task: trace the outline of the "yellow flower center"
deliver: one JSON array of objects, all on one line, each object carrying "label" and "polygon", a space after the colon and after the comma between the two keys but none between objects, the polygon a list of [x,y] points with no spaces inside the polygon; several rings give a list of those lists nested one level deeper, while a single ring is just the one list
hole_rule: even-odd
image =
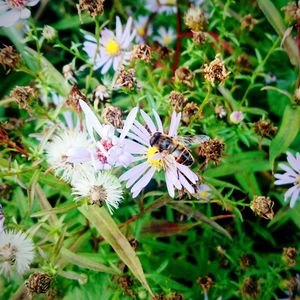
[{"label": "yellow flower center", "polygon": [[106,51],[112,56],[115,56],[119,54],[121,49],[120,46],[120,44],[114,39],[109,39],[106,45],[105,46]]},{"label": "yellow flower center", "polygon": [[199,194],[201,198],[207,198],[208,196],[208,192],[206,191],[201,191]]},{"label": "yellow flower center", "polygon": [[167,4],[170,5],[175,5],[175,1],[177,0],[167,0]]},{"label": "yellow flower center", "polygon": [[160,170],[163,166],[162,161],[161,159],[153,159],[153,156],[157,153],[159,152],[157,148],[153,147],[150,147],[147,152],[146,157],[147,155],[147,162],[151,164],[152,165],[158,169],[156,170]]},{"label": "yellow flower center", "polygon": [[144,27],[140,27],[137,29],[137,33],[138,35],[143,37],[145,34],[145,28]]},{"label": "yellow flower center", "polygon": [[171,41],[171,38],[169,36],[165,36],[164,38],[163,36],[163,40],[167,46]]},{"label": "yellow flower center", "polygon": [[299,174],[296,178],[295,185],[299,185],[300,187],[300,176]]}]

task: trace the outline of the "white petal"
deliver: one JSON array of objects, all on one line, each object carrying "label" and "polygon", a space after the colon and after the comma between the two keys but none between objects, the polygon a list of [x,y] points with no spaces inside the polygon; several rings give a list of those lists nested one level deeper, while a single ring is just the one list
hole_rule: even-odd
[{"label": "white petal", "polygon": [[139,178],[143,172],[147,169],[149,165],[147,161],[146,161],[142,163],[136,166],[135,166],[127,171],[119,177],[120,182],[125,181],[135,176],[135,177]]},{"label": "white petal", "polygon": [[288,166],[282,163],[280,163],[279,166],[280,168],[288,173],[288,175],[292,175],[296,177],[297,175],[295,171],[293,170]]},{"label": "white petal", "polygon": [[118,71],[121,66],[121,62],[122,56],[120,55],[116,56],[113,58],[113,69],[116,71]]},{"label": "white petal", "polygon": [[273,183],[276,185],[281,185],[290,184],[295,182],[295,178],[288,177],[286,178],[277,180]]},{"label": "white petal", "polygon": [[290,206],[291,208],[295,206],[297,199],[298,201],[300,191],[300,187],[298,186],[297,185],[297,189],[294,190],[290,201]]},{"label": "white petal", "polygon": [[163,133],[163,129],[162,122],[157,112],[155,112],[157,111],[153,109],[153,113],[156,120],[157,125],[158,129],[158,131]]},{"label": "white petal", "polygon": [[298,170],[297,166],[298,164],[296,159],[291,153],[287,152],[287,160],[290,165],[295,171],[299,173],[300,171],[300,170]]},{"label": "white petal", "polygon": [[19,20],[21,12],[19,11],[21,10],[12,10],[5,12],[6,13],[0,15],[0,26],[9,27],[13,25]]},{"label": "white petal", "polygon": [[116,37],[118,41],[121,41],[122,37],[122,26],[119,16],[116,16]]},{"label": "white petal", "polygon": [[102,68],[101,70],[101,74],[106,74],[110,68],[113,62],[113,60],[111,57],[105,64]]},{"label": "white petal", "polygon": [[31,13],[29,9],[25,8],[21,10],[20,17],[22,19],[28,19],[30,17]]},{"label": "white petal", "polygon": [[193,187],[180,172],[179,174],[179,178],[180,182],[183,186],[185,188],[192,194],[195,193],[195,189]]},{"label": "white petal", "polygon": [[132,154],[146,154],[148,149],[148,148],[135,142],[130,140],[126,140],[126,143],[124,143],[124,150],[127,151]]},{"label": "white petal", "polygon": [[187,166],[177,163],[176,164],[177,168],[182,172],[185,177],[189,179],[191,182],[195,184],[198,180],[198,176],[191,170]]},{"label": "white petal", "polygon": [[144,120],[145,120],[146,124],[149,128],[152,134],[156,132],[157,132],[157,130],[152,120],[149,116],[150,115],[146,114],[141,108],[141,113]]},{"label": "white petal", "polygon": [[[134,125],[135,125],[137,129],[136,131],[134,126],[133,125],[132,130],[133,132],[141,137],[145,142],[148,141],[148,143],[151,136],[150,134],[145,127],[140,124],[137,120],[135,120]],[[139,132],[141,133],[138,133]]]},{"label": "white petal", "polygon": [[[130,16],[127,22],[122,36],[121,43],[122,44],[126,43],[126,42],[128,39],[130,35],[130,32],[133,20]],[[126,46],[123,46],[127,48],[127,44]]]},{"label": "white petal", "polygon": [[131,139],[136,141],[146,146],[150,145],[149,144],[149,142],[145,142],[142,138],[133,133],[129,132],[128,134],[127,132],[127,137],[131,138]]},{"label": "white petal", "polygon": [[144,187],[146,187],[152,178],[156,170],[156,168],[155,167],[151,167],[147,172],[145,175],[143,175],[141,179],[132,187],[131,192],[133,193],[133,197],[136,197]]},{"label": "white petal", "polygon": [[28,0],[26,4],[26,6],[34,6],[39,3],[40,0]]},{"label": "white petal", "polygon": [[122,141],[124,139],[131,128],[134,122],[138,111],[138,107],[136,107],[132,109],[128,115],[125,121],[122,132],[120,136],[120,141]]},{"label": "white petal", "polygon": [[173,184],[170,178],[166,172],[165,174],[166,183],[168,191],[168,192],[170,196],[170,197],[174,198],[175,194],[175,192]]}]

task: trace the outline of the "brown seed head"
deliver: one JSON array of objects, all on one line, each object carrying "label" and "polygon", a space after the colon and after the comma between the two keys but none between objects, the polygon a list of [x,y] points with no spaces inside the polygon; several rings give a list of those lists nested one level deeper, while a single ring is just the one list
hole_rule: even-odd
[{"label": "brown seed head", "polygon": [[257,299],[259,295],[259,284],[257,279],[253,277],[247,277],[244,281],[242,286],[241,291],[242,296],[246,299]]},{"label": "brown seed head", "polygon": [[152,295],[151,300],[168,300],[166,296],[159,294],[157,294],[153,296]]},{"label": "brown seed head", "polygon": [[289,2],[288,5],[285,6],[280,9],[283,10],[285,14],[285,16],[288,21],[289,22],[293,22],[300,18],[300,7],[296,4],[298,3],[293,2]]},{"label": "brown seed head", "polygon": [[179,92],[175,91],[172,91],[169,96],[168,98],[172,106],[177,112],[182,109],[183,105],[187,102],[187,98],[183,96],[184,95]]},{"label": "brown seed head", "polygon": [[260,120],[254,124],[254,131],[259,135],[263,137],[273,137],[277,132],[277,127],[274,127],[272,123],[268,121],[262,120]]},{"label": "brown seed head", "polygon": [[141,60],[147,63],[149,63],[151,59],[152,55],[151,53],[151,49],[148,45],[144,44],[140,44],[142,45],[135,45],[132,51],[131,58],[132,61]]},{"label": "brown seed head", "polygon": [[216,81],[221,84],[226,80],[230,73],[231,72],[226,73],[225,62],[220,58],[220,54],[217,54],[215,58],[209,65],[205,64],[204,67],[204,72],[203,70],[204,78],[207,80],[214,86],[214,82]]},{"label": "brown seed head", "polygon": [[239,56],[238,57],[236,60],[236,64],[242,68],[245,69],[249,70],[251,67],[251,63],[247,54],[244,53]]},{"label": "brown seed head", "polygon": [[227,113],[224,107],[225,106],[216,106],[214,109],[216,116],[221,119],[225,118],[227,115]]},{"label": "brown seed head", "polygon": [[123,113],[121,109],[115,106],[109,105],[110,106],[106,106],[103,111],[101,116],[105,124],[110,124],[116,128],[122,128],[123,126],[123,121],[122,116],[123,118]]},{"label": "brown seed head", "polygon": [[189,28],[193,31],[202,31],[206,23],[206,19],[204,13],[204,12],[201,8],[197,7],[191,7],[187,12],[184,17],[184,21],[188,28]]},{"label": "brown seed head", "polygon": [[116,82],[116,87],[118,88],[123,87],[133,90],[137,87],[138,87],[138,83],[136,78],[135,75],[135,71],[136,70],[132,69],[125,70],[123,66],[120,71],[119,76]]},{"label": "brown seed head", "polygon": [[53,278],[50,274],[41,272],[38,272],[31,274],[29,278],[24,283],[27,290],[29,294],[42,294],[46,293],[49,289]]},{"label": "brown seed head", "polygon": [[175,74],[175,80],[179,81],[179,82],[191,87],[193,87],[193,83],[194,73],[189,69],[191,68],[183,66],[176,69]]},{"label": "brown seed head", "polygon": [[14,99],[18,104],[20,109],[24,109],[28,111],[29,113],[31,110],[31,109],[29,105],[31,101],[32,100],[37,97],[37,93],[35,89],[29,86],[18,86],[14,88],[10,94],[10,97]]},{"label": "brown seed head", "polygon": [[6,46],[0,50],[0,63],[7,72],[5,73],[8,74],[12,69],[16,69],[19,66],[21,62],[21,58],[19,54],[15,49],[14,47],[10,46]]},{"label": "brown seed head", "polygon": [[196,117],[199,112],[199,108],[197,104],[193,102],[191,102],[186,104],[183,110],[182,117],[182,122],[187,125],[190,124],[192,117]]},{"label": "brown seed head", "polygon": [[80,12],[86,10],[89,14],[90,16],[94,18],[97,16],[102,14],[104,10],[104,4],[103,6],[104,0],[80,0],[79,3],[78,7]]},{"label": "brown seed head", "polygon": [[201,45],[205,43],[207,38],[207,36],[205,32],[203,31],[192,31],[193,37],[193,42],[197,45]]},{"label": "brown seed head", "polygon": [[255,266],[256,264],[256,260],[254,255],[252,254],[245,254],[241,256],[240,261],[240,265],[241,269],[245,269],[244,270],[252,266]]},{"label": "brown seed head", "polygon": [[118,279],[118,283],[123,290],[125,295],[131,296],[131,297],[135,298],[136,294],[131,289],[134,283],[133,279],[129,276],[127,275],[123,275],[125,276],[120,276]]},{"label": "brown seed head", "polygon": [[284,250],[283,251],[282,258],[284,262],[288,267],[292,267],[296,265],[297,261],[296,260],[298,254],[296,248],[292,247],[286,247],[282,249]]},{"label": "brown seed head", "polygon": [[79,100],[87,101],[87,98],[80,90],[77,85],[73,85],[67,97],[66,104],[73,110],[78,113],[81,112],[81,108],[79,102]]},{"label": "brown seed head", "polygon": [[250,30],[248,31],[252,31],[254,27],[258,22],[258,20],[256,20],[251,14],[247,14],[249,15],[244,16],[241,22],[242,31],[243,30],[247,28]]},{"label": "brown seed head", "polygon": [[259,217],[267,219],[272,219],[274,215],[273,208],[274,202],[268,197],[262,196],[258,196],[254,195],[254,197],[250,204],[250,207],[252,211],[256,213]]},{"label": "brown seed head", "polygon": [[202,143],[200,149],[199,147],[197,153],[198,151],[199,156],[203,156],[207,158],[206,159],[208,162],[210,160],[217,164],[218,163],[221,161],[225,145],[223,142],[224,141],[220,141],[216,138],[212,139],[214,140],[208,140]]},{"label": "brown seed head", "polygon": [[210,290],[214,283],[212,277],[211,277],[207,275],[208,276],[200,277],[197,279],[197,282],[200,287],[204,292],[208,292]]}]

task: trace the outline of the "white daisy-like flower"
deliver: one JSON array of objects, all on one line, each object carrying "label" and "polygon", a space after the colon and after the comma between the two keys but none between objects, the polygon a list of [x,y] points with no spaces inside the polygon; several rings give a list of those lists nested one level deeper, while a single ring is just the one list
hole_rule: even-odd
[{"label": "white daisy-like flower", "polygon": [[146,4],[145,5],[148,10],[152,12],[163,13],[169,14],[173,14],[177,12],[176,0],[146,0]]},{"label": "white daisy-like flower", "polygon": [[66,130],[56,134],[51,141],[45,147],[47,160],[51,167],[54,171],[55,175],[60,176],[64,180],[70,183],[76,174],[80,174],[86,170],[91,169],[91,165],[92,155],[94,148],[92,141],[88,137],[87,133],[74,130]]},{"label": "white daisy-like flower", "polygon": [[279,167],[286,172],[284,174],[280,174],[278,173],[273,176],[277,179],[273,184],[278,185],[293,184],[293,186],[288,189],[284,196],[284,201],[290,201],[290,207],[294,207],[296,203],[297,200],[299,200],[300,190],[300,154],[298,151],[295,156],[295,158],[291,153],[287,152],[287,160],[290,166],[284,165],[286,164],[281,163],[280,162]]},{"label": "white daisy-like flower", "polygon": [[[127,135],[131,140],[125,138],[125,149],[133,155],[135,155],[135,161],[140,161],[141,163],[133,167],[127,171],[120,177],[120,181],[127,181],[126,188],[130,188],[134,198],[138,196],[142,189],[146,187],[156,172],[163,170],[169,195],[173,198],[175,195],[175,188],[180,189],[184,188],[191,193],[195,193],[195,189],[193,186],[198,180],[198,176],[185,165],[178,163],[173,155],[171,154],[160,152],[155,146],[151,146],[150,139],[156,132],[163,133],[163,129],[162,122],[157,112],[153,109],[153,114],[156,121],[156,126],[148,114],[141,110],[141,113],[144,120],[149,131],[140,123],[136,121]],[[173,112],[168,135],[176,138],[177,134],[177,130],[180,122],[181,113],[177,114]]]},{"label": "white daisy-like flower", "polygon": [[159,27],[158,31],[159,35],[154,37],[154,40],[158,41],[160,44],[167,47],[168,46],[176,39],[176,34],[173,28],[171,27],[170,27],[167,29],[163,27]]},{"label": "white daisy-like flower", "polygon": [[2,206],[0,203],[0,233],[3,232],[4,228],[4,224],[5,218]]},{"label": "white daisy-like flower", "polygon": [[0,0],[0,26],[6,27],[10,27],[17,23],[20,19],[27,19],[29,18],[31,13],[29,9],[27,7],[35,6],[39,1],[40,0]]},{"label": "white daisy-like flower", "polygon": [[9,231],[4,231],[0,233],[0,273],[4,273],[4,275],[9,276],[11,272],[16,271],[21,275],[28,269],[34,257],[34,246],[32,242],[25,234],[21,232]]},{"label": "white daisy-like flower", "polygon": [[101,206],[104,202],[106,204],[108,209],[111,214],[113,213],[113,209],[118,209],[119,205],[123,198],[122,195],[122,188],[120,182],[118,178],[106,171],[96,173],[94,172],[88,172],[81,175],[74,179],[73,184],[73,195],[77,196],[76,201],[87,196],[90,204],[97,204]]},{"label": "white daisy-like flower", "polygon": [[[100,73],[104,74],[107,73],[112,65],[115,72],[119,69],[121,65],[126,65],[130,59],[131,51],[129,51],[132,42],[135,37],[135,30],[131,31],[132,24],[133,20],[130,16],[128,20],[124,29],[124,31],[119,17],[117,15],[116,20],[116,33],[106,28],[103,29],[101,33],[99,49],[97,49],[97,42],[95,38],[90,35],[85,35],[85,40],[83,49],[88,55],[91,63],[94,63],[94,58],[95,60],[94,69],[102,68]],[[96,54],[96,60],[95,57],[95,52]]]},{"label": "white daisy-like flower", "polygon": [[201,185],[197,186],[197,191],[196,191],[198,196],[201,198],[207,198],[211,195],[211,191],[212,189],[206,184],[199,184]]},{"label": "white daisy-like flower", "polygon": [[[109,169],[115,166],[128,166],[132,162],[133,158],[131,154],[124,150],[124,140],[134,122],[138,109],[137,107],[131,110],[126,119],[123,128],[118,135],[118,133],[112,125],[102,125],[94,113],[90,108],[85,102],[80,100],[79,102],[85,116],[86,126],[88,132],[90,137],[94,143],[95,151],[93,152],[92,159],[93,165],[98,169]],[[95,132],[99,136],[95,137]]]},{"label": "white daisy-like flower", "polygon": [[147,29],[147,33],[146,30],[147,22],[149,18],[148,16],[139,16],[137,20],[134,23],[134,25],[136,29],[136,42],[139,43],[144,43],[144,42],[146,35],[150,36],[153,32],[152,26],[150,23]]}]

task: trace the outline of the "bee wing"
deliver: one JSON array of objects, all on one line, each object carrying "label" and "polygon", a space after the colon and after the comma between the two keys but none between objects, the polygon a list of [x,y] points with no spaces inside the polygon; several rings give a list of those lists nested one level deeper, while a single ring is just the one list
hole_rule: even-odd
[{"label": "bee wing", "polygon": [[201,144],[206,141],[210,140],[210,137],[206,135],[196,135],[192,136],[185,136],[177,137],[177,140],[184,145],[187,146],[198,144]]}]

